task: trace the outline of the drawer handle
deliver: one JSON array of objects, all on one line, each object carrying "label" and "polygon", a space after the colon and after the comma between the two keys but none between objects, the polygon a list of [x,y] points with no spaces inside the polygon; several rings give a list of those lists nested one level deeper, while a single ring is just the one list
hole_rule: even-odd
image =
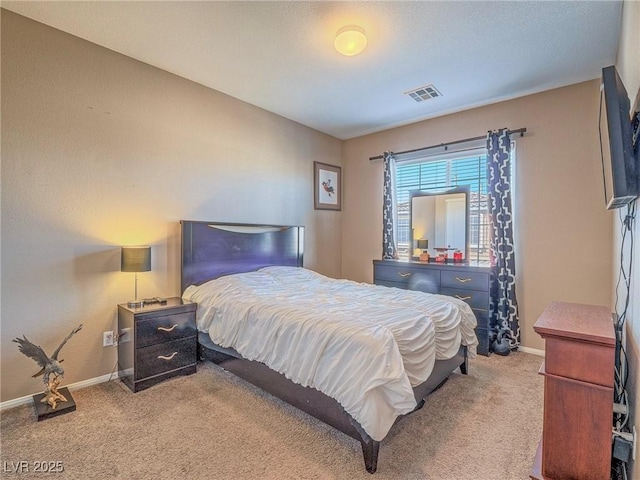
[{"label": "drawer handle", "polygon": [[469,300],[473,297],[471,296],[460,296],[456,294],[455,296],[456,298],[464,301]]},{"label": "drawer handle", "polygon": [[398,274],[399,276],[405,278],[403,277],[408,277],[412,275],[412,273],[408,272],[398,272]]},{"label": "drawer handle", "polygon": [[461,283],[466,283],[472,280],[471,278],[462,278],[456,277],[456,280]]},{"label": "drawer handle", "polygon": [[168,361],[173,359],[178,353],[177,351],[175,352],[174,352],[169,356],[167,356],[161,355],[156,358]]},{"label": "drawer handle", "polygon": [[157,330],[166,332],[170,332],[174,330],[177,326],[177,324],[174,324],[173,326],[169,328],[165,327],[158,327]]}]

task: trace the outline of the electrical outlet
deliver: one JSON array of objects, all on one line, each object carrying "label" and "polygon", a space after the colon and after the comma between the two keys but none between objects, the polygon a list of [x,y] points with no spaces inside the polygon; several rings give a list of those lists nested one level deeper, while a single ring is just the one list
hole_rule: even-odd
[{"label": "electrical outlet", "polygon": [[103,347],[110,346],[114,345],[114,338],[113,331],[107,331],[103,333]]}]

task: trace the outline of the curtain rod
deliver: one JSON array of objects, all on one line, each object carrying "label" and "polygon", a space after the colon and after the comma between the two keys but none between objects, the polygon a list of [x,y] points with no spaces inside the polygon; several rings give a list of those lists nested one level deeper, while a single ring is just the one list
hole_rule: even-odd
[{"label": "curtain rod", "polygon": [[[448,146],[457,144],[462,143],[479,140],[486,138],[486,134],[485,136],[480,136],[463,139],[445,143],[442,143],[416,149],[399,152],[390,152],[398,155],[405,154],[413,153],[434,148],[443,147],[446,151]],[[520,128],[513,130],[508,130],[509,134],[519,133],[521,138],[527,130],[526,128]],[[377,155],[379,156],[370,157],[369,160],[371,161],[383,159],[383,155]]]}]

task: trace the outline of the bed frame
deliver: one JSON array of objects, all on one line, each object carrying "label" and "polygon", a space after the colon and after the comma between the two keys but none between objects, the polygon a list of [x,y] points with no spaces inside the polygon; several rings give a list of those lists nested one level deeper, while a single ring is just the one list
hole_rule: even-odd
[{"label": "bed frame", "polygon": [[[181,271],[181,286],[183,293],[187,286],[200,284],[223,275],[253,271],[266,266],[280,265],[302,267],[303,261],[304,226],[284,226],[187,221],[181,221],[182,252]],[[341,406],[337,401],[315,389],[297,384],[259,362],[246,360],[234,350],[213,344],[207,334],[200,333],[198,349],[200,359],[212,361],[239,377],[359,441],[362,446],[365,468],[370,474],[376,471],[380,442],[372,439],[362,428]],[[427,396],[441,386],[455,369],[459,368],[463,374],[467,373],[467,349],[462,345],[455,357],[447,360],[438,360],[430,377],[423,383],[413,389],[417,403],[416,411],[424,405]]]}]

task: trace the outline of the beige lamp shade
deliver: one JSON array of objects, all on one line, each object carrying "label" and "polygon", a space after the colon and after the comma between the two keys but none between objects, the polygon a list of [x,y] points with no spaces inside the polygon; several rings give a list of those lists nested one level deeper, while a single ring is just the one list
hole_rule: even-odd
[{"label": "beige lamp shade", "polygon": [[417,242],[417,248],[423,250],[429,249],[428,248],[428,239],[418,239]]},{"label": "beige lamp shade", "polygon": [[137,308],[145,306],[143,302],[138,301],[138,285],[137,272],[146,272],[151,270],[151,246],[123,246],[121,250],[121,272],[134,272],[135,274],[134,301],[127,302],[127,306],[131,308]]},{"label": "beige lamp shade", "polygon": [[121,263],[121,272],[145,272],[151,270],[151,246],[122,246]]}]

